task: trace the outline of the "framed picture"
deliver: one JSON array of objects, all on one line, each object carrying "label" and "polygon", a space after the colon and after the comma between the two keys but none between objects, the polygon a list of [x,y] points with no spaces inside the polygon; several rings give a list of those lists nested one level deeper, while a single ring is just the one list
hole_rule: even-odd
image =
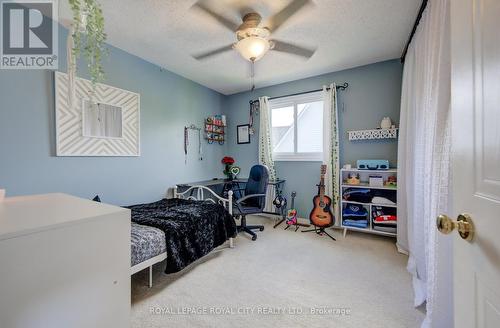
[{"label": "framed picture", "polygon": [[237,128],[237,143],[240,144],[249,144],[250,142],[250,137],[249,128],[250,128],[249,124],[244,124],[246,125],[238,125]]}]

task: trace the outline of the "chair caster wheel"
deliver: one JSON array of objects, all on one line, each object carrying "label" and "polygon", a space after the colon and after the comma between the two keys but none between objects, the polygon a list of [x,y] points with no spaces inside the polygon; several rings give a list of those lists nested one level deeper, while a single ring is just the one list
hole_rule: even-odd
[{"label": "chair caster wheel", "polygon": [[252,241],[256,241],[257,240],[257,236],[252,236]]},{"label": "chair caster wheel", "polygon": [[262,227],[258,229],[262,232],[263,230],[264,232],[264,227]]}]

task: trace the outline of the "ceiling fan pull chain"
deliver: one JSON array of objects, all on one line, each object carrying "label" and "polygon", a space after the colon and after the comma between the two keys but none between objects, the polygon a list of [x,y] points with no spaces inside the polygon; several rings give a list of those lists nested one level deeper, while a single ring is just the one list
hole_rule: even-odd
[{"label": "ceiling fan pull chain", "polygon": [[188,145],[189,145],[188,134],[188,128],[186,125],[184,128],[184,148],[185,162],[185,166],[187,163]]},{"label": "ceiling fan pull chain", "polygon": [[254,81],[255,73],[255,62],[253,59],[251,62],[251,76],[252,86],[251,91],[254,91],[255,87],[255,79]]}]

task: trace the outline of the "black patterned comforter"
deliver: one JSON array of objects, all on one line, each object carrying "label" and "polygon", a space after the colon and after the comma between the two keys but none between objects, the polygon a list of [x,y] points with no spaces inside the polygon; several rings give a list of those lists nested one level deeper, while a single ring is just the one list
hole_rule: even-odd
[{"label": "black patterned comforter", "polygon": [[223,206],[214,203],[179,199],[164,199],[153,203],[130,206],[133,222],[162,230],[165,235],[165,240],[167,255],[167,266],[165,272],[170,273],[178,272],[191,263],[209,253],[215,248],[221,245],[231,237],[236,237],[236,223]]}]

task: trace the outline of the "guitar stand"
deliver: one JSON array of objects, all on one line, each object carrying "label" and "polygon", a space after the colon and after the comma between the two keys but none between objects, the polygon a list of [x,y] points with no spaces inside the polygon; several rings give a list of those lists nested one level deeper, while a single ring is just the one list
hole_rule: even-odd
[{"label": "guitar stand", "polygon": [[[293,225],[291,224],[290,224],[286,226],[284,230],[287,230],[291,226]],[[295,231],[296,233],[299,228],[299,225],[295,224],[294,224],[292,224],[297,226],[296,227]]]},{"label": "guitar stand", "polygon": [[314,232],[322,237],[323,233],[327,235],[329,237],[334,241],[336,241],[336,239],[332,236],[325,230],[327,228],[319,228],[319,229],[316,227],[313,229],[300,231],[303,232]]},{"label": "guitar stand", "polygon": [[310,227],[310,225],[308,224],[298,223],[294,223],[296,224],[291,224],[286,226],[284,230],[286,230],[292,226],[296,226],[295,231],[296,233],[300,227]]},{"label": "guitar stand", "polygon": [[[275,228],[279,226],[279,225],[285,221],[287,216],[286,215],[286,207],[287,206],[278,208],[280,212],[279,215],[280,215],[281,219],[272,227]],[[279,213],[267,213],[270,214],[277,214]],[[264,213],[266,213],[265,211]]]},{"label": "guitar stand", "polygon": [[283,217],[272,227],[275,228],[285,221],[285,219],[287,218]]}]

